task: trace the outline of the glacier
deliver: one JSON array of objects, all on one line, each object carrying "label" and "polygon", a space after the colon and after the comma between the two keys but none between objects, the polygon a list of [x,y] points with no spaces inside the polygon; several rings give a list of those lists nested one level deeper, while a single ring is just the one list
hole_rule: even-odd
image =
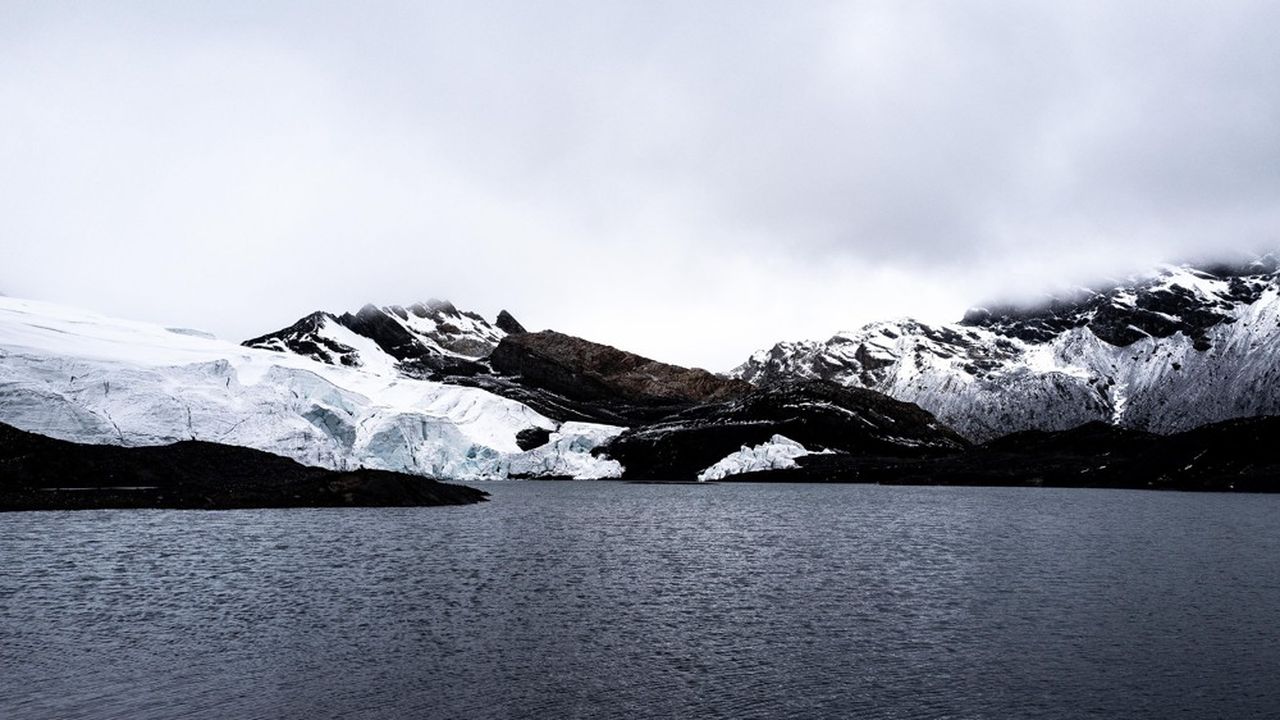
[{"label": "glacier", "polygon": [[584,422],[570,421],[562,424],[558,430],[552,433],[547,443],[511,458],[508,468],[508,475],[515,478],[526,477],[563,477],[577,479],[616,479],[622,476],[624,468],[617,460],[593,455],[593,450],[606,444],[627,429],[623,427]]},{"label": "glacier", "polygon": [[[592,448],[621,431],[611,426],[557,422],[520,403],[480,389],[405,377],[369,347],[359,368],[321,362],[300,355],[253,348],[218,340],[204,333],[118,319],[56,304],[0,297],[0,420],[17,428],[61,439],[98,444],[154,445],[192,439],[253,448],[289,457],[305,464],[338,469],[360,467],[400,471],[450,480],[499,479],[509,477],[569,476],[610,477],[622,473],[613,461],[591,455]],[[521,450],[515,435],[531,427],[552,432],[552,440],[540,448]],[[323,329],[337,340],[359,347],[360,340],[335,323]]]},{"label": "glacier", "polygon": [[715,463],[698,474],[697,479],[700,482],[719,480],[731,475],[768,470],[787,469],[797,467],[796,458],[814,454],[830,454],[831,450],[825,450],[819,453],[813,453],[799,443],[779,434],[775,434],[767,442],[751,447],[745,446]]}]

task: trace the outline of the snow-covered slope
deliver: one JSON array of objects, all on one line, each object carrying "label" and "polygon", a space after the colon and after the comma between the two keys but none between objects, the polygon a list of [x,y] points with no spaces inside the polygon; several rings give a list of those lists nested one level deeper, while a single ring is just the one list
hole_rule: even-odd
[{"label": "snow-covered slope", "polygon": [[[590,457],[591,438],[609,436],[613,429],[569,428],[578,441],[520,451],[515,434],[530,427],[557,432],[558,424],[524,405],[483,390],[403,377],[395,364],[374,353],[364,337],[343,334],[345,326],[320,323],[331,339],[363,354],[358,368],[223,342],[201,333],[121,320],[46,303],[0,297],[0,420],[27,431],[79,442],[144,445],[194,439],[261,449],[314,465],[342,469],[358,466],[404,471],[450,479],[505,478],[513,462],[527,475],[529,466],[599,470],[599,459]],[[586,454],[586,458],[556,456]]]},{"label": "snow-covered slope", "polygon": [[405,307],[396,305],[381,307],[366,305],[356,313],[335,314],[326,312],[316,312],[281,330],[246,341],[245,346],[298,354],[329,364],[380,370],[395,366],[410,376],[427,376],[438,370],[457,370],[487,356],[507,334],[524,332],[520,324],[504,310],[493,324],[476,313],[458,310],[452,303],[435,299]]},{"label": "snow-covered slope", "polygon": [[1000,308],[972,310],[960,324],[929,325],[909,320],[874,323],[854,332],[841,333],[824,342],[789,342],[756,353],[731,374],[759,385],[795,378],[821,378],[880,391],[933,412],[941,421],[978,441],[1024,429],[1060,430],[1097,420],[1166,434],[1230,418],[1280,414],[1280,285],[1274,261],[1265,260],[1244,268],[1167,267],[1152,275],[1035,308]]}]

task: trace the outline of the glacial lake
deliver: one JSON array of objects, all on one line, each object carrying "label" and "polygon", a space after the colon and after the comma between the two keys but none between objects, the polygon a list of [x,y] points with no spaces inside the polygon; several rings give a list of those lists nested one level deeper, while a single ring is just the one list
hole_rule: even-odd
[{"label": "glacial lake", "polygon": [[921,718],[1259,718],[1280,716],[1280,497],[1119,491],[788,485],[643,485],[587,482],[483,483],[493,500],[476,507],[203,512],[111,511],[0,514],[0,716],[9,720],[99,718]]}]

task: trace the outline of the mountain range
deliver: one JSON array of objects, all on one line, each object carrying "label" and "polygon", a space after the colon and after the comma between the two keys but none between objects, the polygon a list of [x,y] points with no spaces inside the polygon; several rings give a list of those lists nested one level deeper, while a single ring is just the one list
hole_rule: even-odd
[{"label": "mountain range", "polygon": [[[1173,434],[1209,455],[1265,437],[1272,425],[1229,420],[1280,415],[1280,268],[1272,257],[1241,266],[1176,266],[1028,306],[1001,305],[972,309],[954,324],[882,321],[820,341],[780,342],[723,374],[672,365],[552,330],[529,332],[506,310],[491,321],[443,301],[364,307],[353,313],[314,312],[287,327],[235,345],[194,331],[124,321],[45,303],[0,297],[0,420],[22,430],[79,443],[150,446],[191,440],[252,448],[332,470],[389,470],[441,478],[802,479],[891,482],[966,478],[965,482],[1081,484],[1080,474],[1109,477],[1104,486],[1231,488],[1237,475],[1256,478],[1238,486],[1263,490],[1261,458],[1245,467],[1219,461],[1192,482],[1164,482],[1176,468],[1128,460],[1169,455],[1159,439]],[[1124,478],[1098,471],[1089,443],[1126,458]],[[1041,459],[1059,470],[1036,474]]]},{"label": "mountain range", "polygon": [[973,308],[958,323],[931,325],[910,320],[880,322],[818,342],[784,342],[756,353],[729,374],[759,385],[799,378],[825,378],[846,386],[871,389],[921,406],[972,440],[983,441],[1021,430],[1064,430],[1094,421],[1159,433],[1171,433],[1222,420],[1280,413],[1280,365],[1275,354],[1280,342],[1280,286],[1275,259],[1267,257],[1244,266],[1167,267],[1149,275],[1030,307]]}]

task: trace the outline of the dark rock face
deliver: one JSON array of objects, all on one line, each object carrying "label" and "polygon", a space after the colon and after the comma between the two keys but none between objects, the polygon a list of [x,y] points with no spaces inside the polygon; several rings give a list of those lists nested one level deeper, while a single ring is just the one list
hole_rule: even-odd
[{"label": "dark rock face", "polygon": [[843,482],[893,484],[1112,488],[1119,489],[1166,489],[1196,491],[1280,492],[1280,458],[1273,452],[1280,435],[1280,416],[1221,422],[1174,435],[1157,435],[1096,422],[1061,432],[1026,431],[1013,434],[960,453],[944,456],[911,459],[841,455],[813,455],[797,459],[798,468],[729,476],[723,481]]},{"label": "dark rock face", "polygon": [[495,324],[498,328],[509,335],[517,335],[526,333],[527,331],[522,324],[517,321],[506,309],[500,311],[496,319]]},{"label": "dark rock face", "polygon": [[[386,311],[370,304],[366,304],[356,314],[346,313],[336,318],[338,323],[359,335],[371,339],[385,352],[398,360],[403,360],[418,355],[419,344],[414,335],[407,330],[401,322],[397,322],[397,314],[402,321],[405,317],[405,309],[394,306]],[[392,309],[401,311],[393,314]]]},{"label": "dark rock face", "polygon": [[202,509],[371,506],[424,506],[472,504],[484,500],[488,493],[468,487],[441,483],[430,479],[386,471],[362,470],[338,472],[301,465],[293,460],[246,448],[192,441],[153,447],[129,447],[77,444],[33,434],[0,423],[0,511],[117,508],[163,508]]},{"label": "dark rock face", "polygon": [[518,432],[516,438],[517,446],[523,451],[525,451],[542,446],[548,442],[552,432],[544,428],[532,427]]},{"label": "dark rock face", "polygon": [[692,407],[656,423],[627,430],[601,450],[624,465],[626,479],[682,481],[695,479],[699,472],[741,448],[766,442],[773,434],[781,434],[814,451],[829,449],[852,455],[915,458],[958,453],[970,444],[917,406],[895,400],[874,391],[845,387],[829,381],[811,380],[776,385],[759,389],[737,399]]},{"label": "dark rock face", "polygon": [[506,375],[519,377],[524,384],[549,390],[576,399],[608,402],[615,400],[642,404],[681,405],[722,400],[740,396],[751,390],[751,386],[743,381],[728,379],[700,369],[690,369],[659,362],[612,347],[551,331],[505,337],[488,359],[495,370]]}]

